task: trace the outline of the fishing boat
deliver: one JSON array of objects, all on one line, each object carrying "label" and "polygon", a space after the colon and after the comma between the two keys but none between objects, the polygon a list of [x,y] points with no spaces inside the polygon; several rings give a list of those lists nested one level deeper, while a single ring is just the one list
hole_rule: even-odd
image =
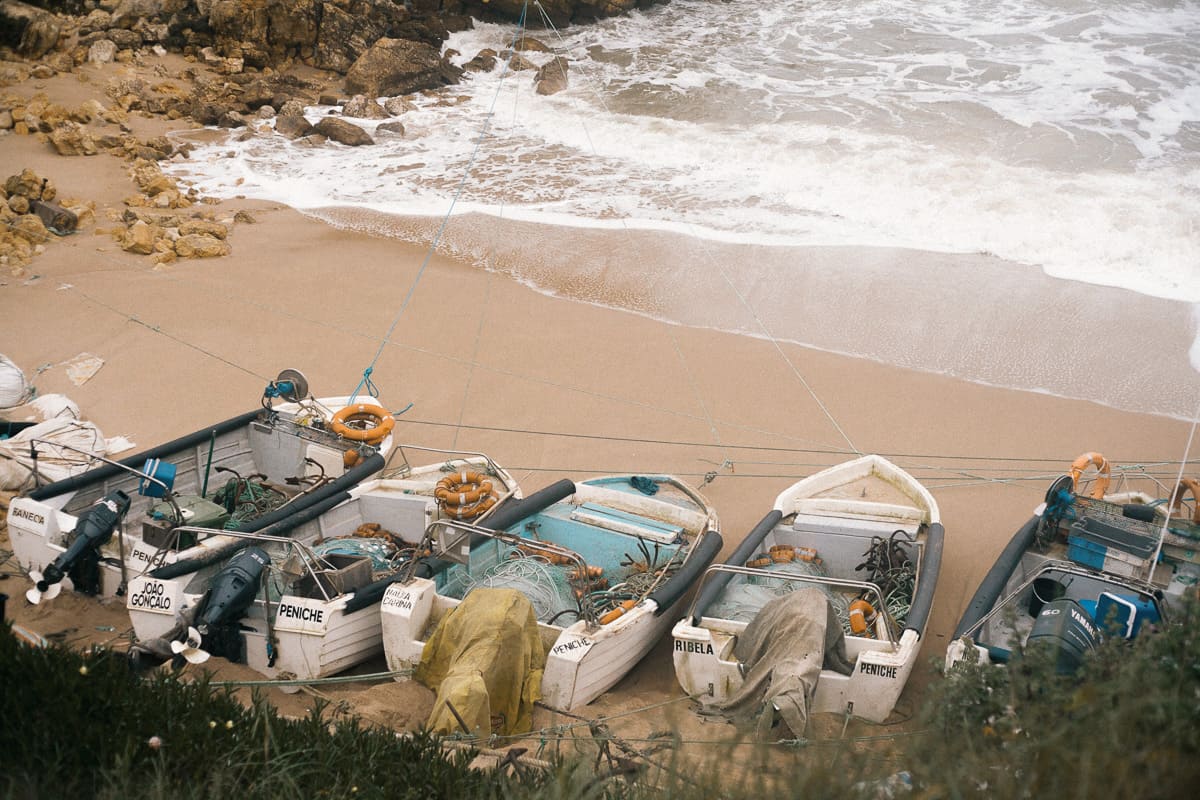
[{"label": "fishing boat", "polygon": [[[245,532],[262,529],[348,489],[382,469],[391,446],[394,418],[371,397],[311,397],[303,374],[286,369],[264,389],[260,407],[120,461],[95,456],[98,467],[35,489],[12,501],[6,518],[14,555],[35,583],[26,595],[33,604],[57,595],[66,581],[78,592],[106,596],[122,593],[131,579],[150,568],[175,561],[180,552],[227,529]],[[59,453],[64,443],[34,439],[30,442],[32,461]]]},{"label": "fishing boat", "polygon": [[[682,688],[708,708],[721,708],[749,692],[753,671],[770,667],[737,646],[753,624],[769,641],[773,625],[787,638],[799,624],[816,630],[817,642],[793,642],[805,652],[788,654],[787,658],[808,659],[811,647],[823,647],[828,626],[840,625],[832,641],[844,640],[845,656],[838,668],[818,655],[807,676],[792,676],[804,690],[791,700],[799,708],[799,724],[789,723],[798,737],[811,712],[839,712],[880,723],[890,715],[914,666],[930,612],[941,561],[944,533],[936,501],[916,479],[883,457],[869,455],[829,468],[800,481],[778,495],[773,508],[751,531],[727,561],[707,569],[688,614],[672,630],[675,674]],[[806,607],[810,620],[759,617],[802,593],[819,599]],[[749,704],[766,702],[760,697],[746,699]],[[768,698],[779,708],[780,698]]]},{"label": "fishing boat", "polygon": [[[136,657],[167,658],[174,654],[199,664],[213,654],[247,665],[271,678],[313,679],[334,674],[382,653],[380,602],[388,585],[403,575],[429,525],[441,519],[477,519],[523,497],[514,477],[487,456],[399,445],[380,476],[340,492],[259,531],[211,538],[178,553],[177,559],[131,580],[126,603],[138,642],[130,651]],[[437,453],[438,462],[410,467],[408,450]]]},{"label": "fishing boat", "polygon": [[1089,451],[1075,460],[1068,473],[1055,480],[1029,520],[1017,531],[982,580],[957,625],[944,659],[947,670],[965,659],[987,664],[1007,664],[1016,652],[1035,646],[1048,648],[1059,670],[1070,673],[1109,635],[1132,640],[1143,627],[1166,619],[1170,600],[1194,589],[1200,574],[1200,510],[1194,507],[1191,519],[1177,516],[1189,491],[1195,501],[1200,483],[1185,477],[1172,493],[1160,485],[1139,489],[1123,484],[1110,494],[1112,467],[1103,455]]},{"label": "fishing boat", "polygon": [[476,525],[443,520],[430,527],[424,547],[432,554],[415,563],[411,579],[389,585],[383,599],[383,638],[389,670],[415,669],[437,624],[476,587],[517,589],[532,601],[547,658],[539,693],[545,706],[567,711],[583,706],[614,685],[644,656],[669,628],[674,608],[722,547],[717,514],[697,491],[672,475],[617,475],[579,481],[561,480],[518,502],[508,504]]}]

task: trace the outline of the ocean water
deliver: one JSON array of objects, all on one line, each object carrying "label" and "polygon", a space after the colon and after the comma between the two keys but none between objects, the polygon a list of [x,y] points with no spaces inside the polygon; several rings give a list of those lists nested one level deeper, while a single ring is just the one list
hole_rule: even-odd
[{"label": "ocean water", "polygon": [[[696,325],[803,344],[996,385],[1094,400],[1122,408],[1191,419],[1200,394],[1200,0],[938,0],[917,4],[892,0],[674,0],[669,4],[591,25],[526,32],[568,56],[569,90],[545,98],[534,93],[530,72],[511,71],[504,62],[402,115],[405,137],[380,136],[374,148],[310,147],[267,136],[202,146],[178,172],[208,192],[280,200],[330,222],[428,244],[437,234],[441,250],[545,291]],[[461,64],[486,47],[501,51],[522,35],[516,26],[480,24],[446,43]],[[310,108],[314,120],[330,109]]]}]

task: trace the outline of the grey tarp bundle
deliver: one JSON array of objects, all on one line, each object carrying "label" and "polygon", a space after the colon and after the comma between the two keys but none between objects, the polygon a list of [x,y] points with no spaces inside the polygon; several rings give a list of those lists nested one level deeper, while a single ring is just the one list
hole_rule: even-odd
[{"label": "grey tarp bundle", "polygon": [[775,709],[795,737],[803,736],[807,725],[808,711],[822,668],[849,675],[854,667],[847,659],[842,627],[824,592],[816,588],[804,588],[770,601],[751,621],[735,645],[734,654],[743,667],[745,679],[741,687],[725,701],[706,705],[703,712],[723,716],[737,723],[754,723],[760,739],[770,739]]}]

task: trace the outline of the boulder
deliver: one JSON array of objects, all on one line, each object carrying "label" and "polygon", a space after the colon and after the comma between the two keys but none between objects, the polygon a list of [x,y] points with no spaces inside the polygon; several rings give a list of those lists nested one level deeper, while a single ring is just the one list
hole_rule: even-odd
[{"label": "boulder", "polygon": [[539,95],[549,95],[566,89],[568,84],[568,60],[562,57],[555,57],[554,59],[542,66],[534,76],[535,90]]},{"label": "boulder", "polygon": [[59,155],[67,156],[94,155],[99,151],[97,144],[88,130],[74,122],[68,121],[63,123],[49,134],[49,141]]},{"label": "boulder", "polygon": [[57,16],[49,12],[18,0],[0,0],[0,43],[14,48],[18,54],[30,59],[39,59],[56,46],[62,32],[62,24]]},{"label": "boulder", "polygon": [[315,127],[302,115],[289,115],[277,115],[274,125],[275,131],[289,139],[298,139],[312,133]]},{"label": "boulder", "polygon": [[88,50],[87,57],[88,63],[103,64],[111,63],[114,59],[117,49],[116,45],[108,38],[98,40],[92,43]]},{"label": "boulder", "polygon": [[219,223],[201,219],[183,221],[178,228],[180,236],[187,236],[195,234],[199,234],[222,240],[226,239],[228,234],[228,228],[224,225]]},{"label": "boulder", "polygon": [[414,103],[402,97],[393,97],[385,99],[383,107],[390,116],[398,116],[409,111],[415,110],[416,107]]},{"label": "boulder", "polygon": [[374,144],[373,138],[363,129],[338,117],[324,117],[314,127],[314,132],[327,138],[349,146],[358,146]]},{"label": "boulder", "polygon": [[40,217],[34,214],[25,214],[18,217],[8,224],[15,235],[34,244],[40,244],[49,240],[50,234]]},{"label": "boulder", "polygon": [[345,74],[373,43],[408,20],[410,15],[403,3],[390,0],[341,0],[337,2],[323,2],[320,27],[314,49],[313,65]]},{"label": "boulder", "polygon": [[343,115],[347,117],[365,119],[385,119],[391,115],[377,102],[361,94],[356,94],[343,106]]},{"label": "boulder", "polygon": [[175,252],[182,258],[204,258],[225,256],[231,252],[231,247],[227,242],[210,235],[199,233],[182,235],[175,243]]},{"label": "boulder", "polygon": [[120,245],[124,251],[142,255],[148,255],[153,252],[156,238],[154,227],[141,220],[137,220],[128,228],[120,238]]},{"label": "boulder", "polygon": [[444,77],[443,64],[438,50],[424,43],[398,39],[382,38],[375,42],[351,67],[346,75],[345,85],[349,92],[375,97],[408,94],[419,91],[438,88],[449,83]]},{"label": "boulder", "polygon": [[381,123],[376,129],[377,134],[382,133],[394,134],[400,136],[404,136],[405,130],[403,123],[396,121]]}]

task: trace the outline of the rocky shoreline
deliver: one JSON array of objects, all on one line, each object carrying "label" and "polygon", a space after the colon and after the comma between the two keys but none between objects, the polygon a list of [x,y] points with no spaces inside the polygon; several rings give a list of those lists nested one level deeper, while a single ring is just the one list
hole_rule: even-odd
[{"label": "rocky shoreline", "polygon": [[[282,135],[306,145],[323,146],[328,139],[349,146],[374,145],[374,137],[351,119],[389,120],[374,127],[375,136],[404,136],[403,113],[412,107],[406,95],[443,90],[506,58],[513,71],[530,71],[537,93],[551,94],[567,87],[569,61],[535,38],[525,37],[515,53],[484,49],[458,67],[462,54],[440,50],[450,32],[471,28],[474,19],[518,20],[524,7],[520,0],[407,0],[332,0],[86,0],[38,5],[17,0],[0,0],[0,135],[35,136],[60,156],[93,156],[104,153],[124,159],[135,190],[120,209],[99,210],[89,198],[59,196],[52,178],[26,169],[0,176],[0,273],[20,277],[54,237],[89,228],[100,215],[116,225],[96,232],[111,234],[126,252],[149,256],[157,267],[179,259],[228,255],[228,232],[239,219],[192,208],[208,201],[162,172],[159,162],[187,158],[189,148],[162,135],[137,136],[135,119],[156,119],[162,128],[217,126],[237,136]],[[644,3],[550,0],[540,4],[545,24],[561,25],[621,13]],[[102,102],[94,95],[75,105],[40,87],[69,74],[86,83],[94,73],[106,76]],[[305,108],[315,104],[339,107],[314,124],[305,117]]]}]

